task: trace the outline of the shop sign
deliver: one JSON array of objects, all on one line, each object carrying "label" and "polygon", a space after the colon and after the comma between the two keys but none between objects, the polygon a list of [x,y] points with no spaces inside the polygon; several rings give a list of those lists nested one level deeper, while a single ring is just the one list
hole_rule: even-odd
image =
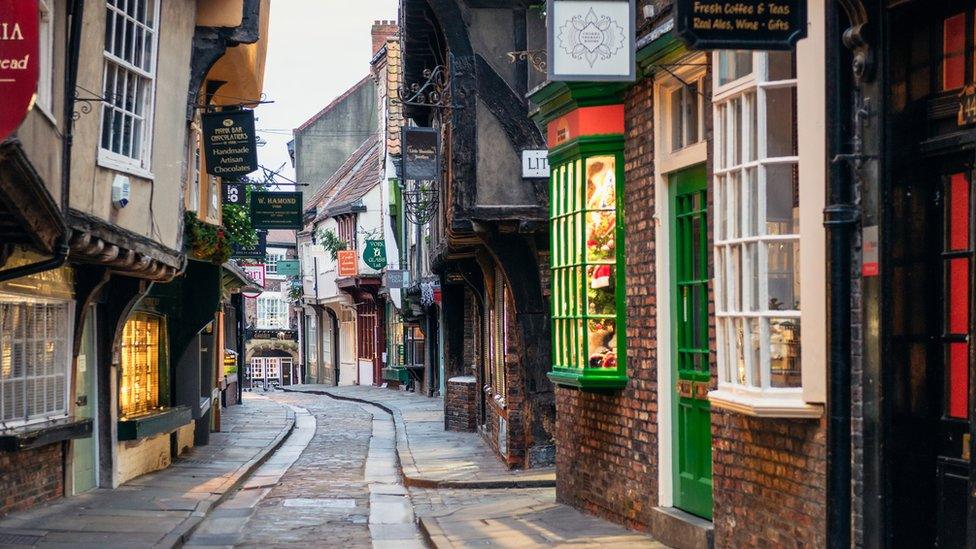
[{"label": "shop sign", "polygon": [[965,87],[959,96],[960,102],[957,122],[959,126],[968,126],[976,123],[976,85],[970,85]]},{"label": "shop sign", "polygon": [[879,276],[880,272],[879,263],[879,231],[877,225],[864,227],[862,230],[862,277],[869,277]]},{"label": "shop sign", "polygon": [[215,176],[233,180],[239,179],[258,169],[254,115],[253,110],[235,110],[237,111],[204,113],[201,117],[202,122],[207,173]]},{"label": "shop sign", "polygon": [[297,260],[279,260],[277,263],[277,274],[281,276],[298,276],[300,273],[300,262]]},{"label": "shop sign", "polygon": [[547,6],[548,22],[548,76],[550,81],[634,81],[636,76],[635,36],[636,14],[636,0],[548,0]]},{"label": "shop sign", "polygon": [[39,14],[37,0],[0,0],[0,98],[3,98],[3,105],[0,109],[0,142],[17,129],[32,106],[37,85],[39,70]]},{"label": "shop sign", "polygon": [[406,288],[409,284],[409,271],[403,270],[387,270],[384,274],[384,286],[391,289],[401,289]]},{"label": "shop sign", "polygon": [[550,168],[548,158],[549,151],[545,149],[540,150],[522,150],[522,178],[548,178],[550,175]]},{"label": "shop sign", "polygon": [[439,181],[439,169],[438,154],[439,146],[439,134],[436,129],[423,127],[414,127],[404,126],[403,131],[403,179],[417,181]]},{"label": "shop sign", "polygon": [[374,269],[379,270],[387,266],[387,260],[384,240],[366,240],[363,255],[363,261],[370,267]]},{"label": "shop sign", "polygon": [[356,250],[341,250],[337,252],[338,270],[338,277],[343,278],[358,276],[358,255]]},{"label": "shop sign", "polygon": [[263,288],[265,287],[265,279],[266,269],[265,264],[262,263],[258,264],[246,264],[240,265],[246,274],[260,286]]},{"label": "shop sign", "polygon": [[734,1],[706,0],[675,0],[675,10],[676,32],[691,49],[703,50],[724,49],[749,50],[788,50],[793,48],[797,41],[807,36],[807,0],[738,0]]},{"label": "shop sign", "polygon": [[222,185],[222,204],[227,205],[242,205],[245,203],[246,195],[246,189],[245,184],[239,183],[226,183]]},{"label": "shop sign", "polygon": [[242,246],[235,243],[233,246],[232,255],[231,257],[237,259],[262,259],[266,256],[267,236],[267,231],[257,230],[257,241],[254,245],[246,246]]},{"label": "shop sign", "polygon": [[251,192],[251,219],[253,227],[265,229],[302,229],[302,192]]}]

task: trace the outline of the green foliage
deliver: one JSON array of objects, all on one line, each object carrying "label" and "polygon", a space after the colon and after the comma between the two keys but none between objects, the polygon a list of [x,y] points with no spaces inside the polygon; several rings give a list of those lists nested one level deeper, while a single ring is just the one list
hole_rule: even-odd
[{"label": "green foliage", "polygon": [[299,301],[303,294],[303,287],[300,278],[297,276],[291,276],[288,281],[289,285],[288,292],[288,296],[291,301]]},{"label": "green foliage", "polygon": [[245,201],[244,205],[222,205],[222,219],[232,243],[242,246],[251,246],[257,244],[257,233],[251,223],[249,203],[253,185],[247,184],[245,187]]},{"label": "green foliage", "polygon": [[347,241],[340,239],[336,233],[330,229],[318,231],[318,240],[325,250],[329,252],[333,260],[337,260],[338,254],[339,251],[347,249]]},{"label": "green foliage", "polygon": [[224,227],[203,222],[198,219],[196,212],[187,211],[185,215],[185,233],[188,250],[196,257],[219,265],[227,261],[230,257],[232,250],[231,242]]}]

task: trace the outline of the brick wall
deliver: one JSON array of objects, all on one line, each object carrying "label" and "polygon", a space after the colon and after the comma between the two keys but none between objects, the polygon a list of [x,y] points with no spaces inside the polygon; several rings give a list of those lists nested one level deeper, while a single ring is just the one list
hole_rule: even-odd
[{"label": "brick wall", "polygon": [[650,522],[650,510],[656,505],[658,490],[657,467],[657,410],[655,256],[653,136],[653,87],[648,79],[633,86],[626,98],[626,140],[625,149],[626,221],[627,333],[627,371],[629,380],[626,388],[611,394],[601,394],[562,388],[556,389],[557,500],[638,530],[648,530]]},{"label": "brick wall", "polygon": [[35,449],[12,452],[0,452],[0,516],[16,511],[32,508],[44,502],[64,496],[64,467],[63,445],[59,442]]},{"label": "brick wall", "polygon": [[477,424],[477,382],[474,376],[458,376],[447,380],[445,403],[445,427],[447,431],[475,432]]}]

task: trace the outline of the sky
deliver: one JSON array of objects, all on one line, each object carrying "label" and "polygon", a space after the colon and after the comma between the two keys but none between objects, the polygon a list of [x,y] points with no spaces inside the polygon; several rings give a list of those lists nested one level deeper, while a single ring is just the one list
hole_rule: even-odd
[{"label": "sky", "polygon": [[372,57],[371,28],[374,20],[396,20],[398,0],[271,0],[269,40],[264,83],[265,99],[274,103],[260,105],[256,110],[258,137],[268,143],[258,148],[259,164],[274,170],[285,163],[281,175],[294,180],[294,170],[291,166],[286,147],[292,131],[369,73],[369,62]]}]

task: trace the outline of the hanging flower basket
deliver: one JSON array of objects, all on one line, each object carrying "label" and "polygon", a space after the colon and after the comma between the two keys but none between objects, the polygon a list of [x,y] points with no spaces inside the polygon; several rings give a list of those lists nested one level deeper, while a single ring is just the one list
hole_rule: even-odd
[{"label": "hanging flower basket", "polygon": [[231,241],[224,227],[205,223],[198,219],[196,212],[185,212],[185,233],[187,250],[193,257],[219,265],[224,263],[230,258],[232,251]]}]

